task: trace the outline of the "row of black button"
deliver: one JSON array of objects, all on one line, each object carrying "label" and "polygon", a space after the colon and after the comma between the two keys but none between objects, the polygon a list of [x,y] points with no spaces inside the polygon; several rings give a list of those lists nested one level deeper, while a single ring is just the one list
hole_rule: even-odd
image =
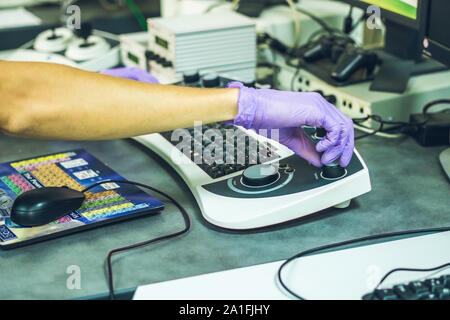
[{"label": "row of black button", "polygon": [[156,62],[164,67],[172,67],[173,65],[174,64],[170,61],[169,61],[155,53],[149,50],[147,50],[146,53],[146,57],[149,61],[151,60]]},{"label": "row of black button", "polygon": [[402,284],[386,289],[378,289],[371,293],[365,295],[362,299],[369,300],[445,300],[450,300],[450,275],[444,275],[438,278],[433,278],[421,281],[413,281],[407,284]]},{"label": "row of black button", "polygon": [[[189,134],[190,142],[190,157],[192,161],[196,162],[201,169],[214,179],[239,171],[243,170],[252,165],[264,163],[279,157],[274,146],[270,144],[258,141],[254,138],[248,135],[241,129],[232,125],[221,123],[213,123],[215,124],[203,125],[201,128],[201,135],[200,130],[192,128],[187,128],[185,133]],[[203,159],[202,157],[206,148],[213,143],[217,143],[213,139],[209,139],[205,133],[209,129],[217,129],[222,135],[222,155],[214,153],[215,147],[211,147],[211,157],[215,159],[220,159],[219,163],[210,159]],[[181,138],[178,140],[172,140],[172,131],[161,133],[161,135],[175,146],[181,142]],[[228,128],[234,130],[234,135],[227,137],[226,133]],[[208,160],[212,162],[208,164]]]}]

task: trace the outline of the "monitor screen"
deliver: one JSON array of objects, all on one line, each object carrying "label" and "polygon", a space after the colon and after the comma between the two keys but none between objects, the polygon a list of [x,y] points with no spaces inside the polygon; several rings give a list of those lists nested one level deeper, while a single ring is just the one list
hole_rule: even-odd
[{"label": "monitor screen", "polygon": [[416,20],[417,16],[418,0],[359,0],[362,2],[366,3],[370,5],[375,5],[383,9],[403,16],[410,19]]}]

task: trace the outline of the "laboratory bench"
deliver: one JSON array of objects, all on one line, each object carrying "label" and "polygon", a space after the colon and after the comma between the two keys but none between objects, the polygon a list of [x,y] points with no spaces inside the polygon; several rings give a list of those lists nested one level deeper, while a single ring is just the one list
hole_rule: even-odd
[{"label": "laboratory bench", "polygon": [[[51,153],[83,148],[129,180],[142,182],[159,188],[178,200],[186,208],[192,219],[192,228],[189,233],[181,237],[114,256],[113,269],[115,288],[126,298],[131,298],[135,286],[270,262],[285,259],[300,251],[317,246],[373,234],[417,228],[450,226],[449,182],[438,162],[438,155],[445,147],[423,148],[410,138],[390,139],[372,136],[356,141],[356,147],[368,166],[373,190],[353,200],[347,209],[331,208],[285,224],[251,232],[234,232],[218,229],[205,222],[191,192],[175,171],[155,154],[130,139],[92,142],[70,142],[21,139],[0,135],[0,163]],[[159,214],[133,219],[10,250],[0,250],[0,258],[2,269],[0,276],[0,299],[54,299],[99,298],[106,297],[108,289],[105,273],[105,256],[110,249],[140,241],[177,230],[184,225],[182,216],[172,203],[166,202],[166,208]],[[68,289],[69,266],[79,266],[81,278],[81,289]]]}]

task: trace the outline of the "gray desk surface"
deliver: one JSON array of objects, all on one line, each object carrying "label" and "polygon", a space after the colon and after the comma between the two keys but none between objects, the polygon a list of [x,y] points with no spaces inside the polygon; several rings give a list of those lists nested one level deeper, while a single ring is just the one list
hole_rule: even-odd
[{"label": "gray desk surface", "polygon": [[[324,244],[377,233],[416,228],[450,226],[449,183],[438,163],[438,154],[445,147],[423,148],[410,139],[395,140],[371,137],[357,141],[357,148],[365,159],[371,175],[373,191],[354,200],[348,209],[329,209],[275,230],[246,234],[236,234],[216,231],[206,226],[200,217],[200,211],[187,187],[172,169],[159,160],[156,156],[128,140],[100,142],[57,142],[24,140],[0,136],[0,162],[77,148],[84,148],[127,178],[155,186],[171,194],[185,206],[193,219],[192,231],[184,237],[116,256],[113,262],[116,289],[130,288],[145,284],[285,259],[298,251]],[[1,267],[0,280],[1,286],[0,299],[65,299],[99,294],[107,291],[104,264],[106,254],[109,249],[173,231],[183,225],[182,218],[174,206],[169,203],[162,214],[119,223],[49,241],[7,251],[0,251]],[[69,290],[66,286],[68,275],[65,270],[73,264],[81,268],[81,289]]]}]

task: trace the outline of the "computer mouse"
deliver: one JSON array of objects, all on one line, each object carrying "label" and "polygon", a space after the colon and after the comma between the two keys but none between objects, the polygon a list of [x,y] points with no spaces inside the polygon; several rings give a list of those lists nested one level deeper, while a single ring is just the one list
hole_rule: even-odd
[{"label": "computer mouse", "polygon": [[82,192],[65,187],[45,187],[41,188],[35,189],[23,193],[18,196],[13,203],[10,214],[11,221],[22,226],[33,227],[47,224],[60,218],[68,214],[81,207],[82,204],[85,199],[85,196]]}]

